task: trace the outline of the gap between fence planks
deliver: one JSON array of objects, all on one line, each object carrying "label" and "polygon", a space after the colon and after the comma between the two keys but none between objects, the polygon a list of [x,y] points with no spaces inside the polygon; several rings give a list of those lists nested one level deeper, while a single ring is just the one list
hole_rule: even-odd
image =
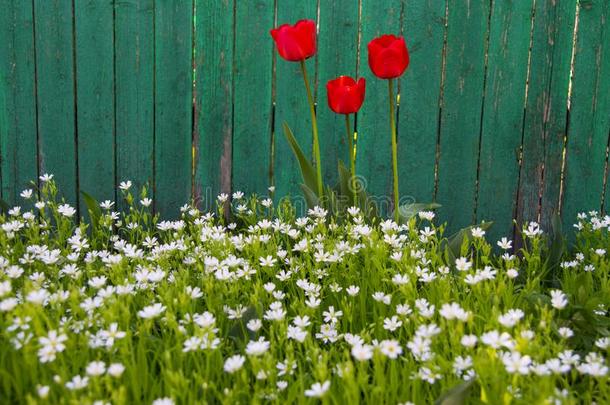
[{"label": "gap between fence planks", "polygon": [[0,44],[0,98],[2,105],[0,142],[2,199],[27,206],[18,196],[40,173],[53,172],[67,201],[79,205],[79,189],[102,199],[114,199],[119,182],[132,179],[135,190],[148,183],[159,213],[176,217],[180,206],[193,197],[200,206],[210,209],[216,194],[238,190],[268,195],[268,186],[276,185],[276,197],[299,195],[299,171],[280,129],[285,120],[304,145],[310,145],[311,134],[303,84],[296,65],[277,58],[268,32],[273,25],[308,17],[320,23],[318,54],[306,63],[317,101],[325,180],[336,181],[336,159],[346,160],[344,123],[326,108],[325,82],[341,73],[367,78],[367,99],[353,123],[358,133],[358,172],[366,178],[368,190],[384,203],[390,201],[389,128],[387,117],[387,85],[373,78],[368,69],[366,43],[381,33],[403,33],[411,52],[411,66],[399,82],[398,133],[401,196],[421,203],[435,198],[443,207],[438,214],[453,229],[481,220],[496,220],[490,236],[512,235],[512,220],[539,220],[547,227],[552,214],[562,208],[564,226],[570,226],[579,210],[598,210],[607,207],[607,149],[610,130],[610,45],[607,1],[505,2],[477,0],[464,7],[457,0],[413,2],[394,0],[380,4],[371,0],[311,1],[295,7],[286,0],[222,0],[211,4],[200,0],[128,0],[103,3],[73,0],[8,1],[0,13],[0,32],[7,40]]}]

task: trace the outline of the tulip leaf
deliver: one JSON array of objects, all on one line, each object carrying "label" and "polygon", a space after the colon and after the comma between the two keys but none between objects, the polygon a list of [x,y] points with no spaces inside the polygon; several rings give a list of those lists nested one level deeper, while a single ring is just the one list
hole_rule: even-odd
[{"label": "tulip leaf", "polygon": [[356,192],[356,200],[354,204],[353,199],[354,197],[349,183],[350,179],[350,173],[346,166],[339,160],[339,184],[338,186],[342,201],[346,201],[349,207],[353,205],[359,207],[362,211],[364,216],[370,219],[377,217],[377,208],[374,202],[366,191],[365,183],[366,185],[365,179],[361,177],[357,177]]},{"label": "tulip leaf", "polygon": [[10,209],[9,205],[5,200],[1,199],[0,200],[0,212],[4,213],[8,213],[8,212]]},{"label": "tulip leaf", "polygon": [[455,386],[442,394],[440,398],[435,401],[435,405],[461,405],[465,403],[472,387],[474,384],[474,380],[470,380]]},{"label": "tulip leaf", "polygon": [[338,163],[339,185],[339,191],[342,196],[349,196],[350,192],[349,186],[350,172],[340,159]]},{"label": "tulip leaf", "polygon": [[363,211],[364,215],[368,218],[376,218],[378,215],[376,202],[369,196],[364,187],[359,187],[357,194],[357,198],[359,202],[359,206]]},{"label": "tulip leaf", "polygon": [[89,194],[82,190],[81,192],[92,222],[92,228],[97,229],[100,217],[102,216],[102,212],[99,204],[97,200]]},{"label": "tulip leaf", "polygon": [[300,186],[308,206],[308,208],[313,208],[316,206],[320,206],[320,202],[318,197],[314,191],[309,187],[305,184],[301,184]]},{"label": "tulip leaf", "polygon": [[446,251],[448,258],[453,263],[457,258],[461,256],[461,250],[463,245],[469,243],[472,239],[472,231],[475,227],[479,227],[483,230],[488,230],[493,224],[493,222],[483,222],[477,225],[473,225],[468,227],[463,228],[442,242],[442,249]]},{"label": "tulip leaf", "polygon": [[[307,159],[299,145],[293,133],[287,124],[284,121],[283,126],[285,136],[293,152],[299,163],[302,177],[305,184],[310,190],[317,190],[317,181],[316,172],[311,162]],[[318,193],[314,191],[316,197]]]},{"label": "tulip leaf", "polygon": [[335,190],[329,186],[327,186],[324,197],[324,202],[329,211],[332,216],[340,217],[346,208],[346,202],[342,195]]},{"label": "tulip leaf", "polygon": [[404,224],[416,215],[420,212],[432,210],[440,208],[441,206],[440,204],[433,202],[431,203],[416,203],[406,204],[399,206],[399,215]]}]

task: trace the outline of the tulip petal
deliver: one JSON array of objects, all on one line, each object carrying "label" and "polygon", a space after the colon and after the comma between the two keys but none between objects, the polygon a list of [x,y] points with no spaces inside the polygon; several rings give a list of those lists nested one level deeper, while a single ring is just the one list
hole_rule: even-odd
[{"label": "tulip petal", "polygon": [[271,34],[276,44],[278,52],[282,58],[291,61],[297,61],[304,60],[314,55],[316,51],[316,31],[315,22],[308,20],[299,20],[295,25],[284,24],[275,29],[271,30]]},{"label": "tulip petal", "polygon": [[357,112],[360,108],[364,99],[364,90],[365,82],[362,78],[357,82],[352,78],[348,76],[341,76],[326,83],[329,108],[335,112],[341,114],[348,114]]},{"label": "tulip petal", "polygon": [[392,35],[384,35],[370,41],[368,45],[368,58],[369,66],[374,74],[379,77],[385,79],[396,78],[403,74],[409,63],[409,56],[407,47],[403,37],[399,37]]}]

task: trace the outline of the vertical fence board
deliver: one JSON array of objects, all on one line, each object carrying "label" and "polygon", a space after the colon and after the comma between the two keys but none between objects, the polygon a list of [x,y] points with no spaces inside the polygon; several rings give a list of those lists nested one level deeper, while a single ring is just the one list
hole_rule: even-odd
[{"label": "vertical fence board", "polygon": [[418,202],[430,202],[434,197],[436,152],[438,132],[439,101],[441,82],[442,58],[446,13],[446,1],[432,0],[413,2],[407,2],[404,13],[403,32],[411,57],[410,65],[401,83],[399,115],[398,121],[400,138],[398,148],[400,177],[399,187],[402,197]]},{"label": "vertical fence board", "polygon": [[[604,214],[610,213],[610,182],[608,182],[610,171],[610,167],[608,164],[608,155],[606,158],[606,169],[604,181],[605,181],[604,187],[604,191],[602,201],[602,210]],[[610,129],[608,132],[608,143],[610,146]]]},{"label": "vertical fence board", "polygon": [[271,121],[272,57],[273,44],[269,32],[274,22],[274,0],[255,0],[247,4],[237,1],[236,7],[234,91],[234,120],[232,182],[234,190],[265,195],[270,184]]},{"label": "vertical fence board", "polygon": [[553,213],[557,212],[559,197],[563,143],[565,132],[567,100],[575,7],[574,0],[558,0],[554,2],[536,2],[531,55],[528,94],[525,116],[523,139],[523,151],[521,168],[517,217],[518,223],[539,219],[547,230]]},{"label": "vertical fence board", "polygon": [[[310,111],[299,62],[290,62],[283,59],[277,54],[276,59],[276,94],[274,152],[273,173],[277,196],[281,198],[289,195],[294,198],[300,196],[301,192],[300,185],[303,181],[300,172],[298,162],[293,156],[292,152],[283,132],[283,123],[286,122],[292,130],[300,146],[307,157],[312,156],[312,136]],[[278,26],[285,23],[293,24],[302,19],[316,20],[317,9],[315,1],[307,1],[295,2],[287,0],[278,0],[277,11],[277,22]],[[316,55],[306,61],[307,73],[312,93],[315,97],[315,89],[316,67],[315,63]]]},{"label": "vertical fence board", "polygon": [[30,181],[37,179],[37,147],[35,73],[34,34],[32,2],[25,2],[18,0],[12,0],[0,10],[0,44],[0,115],[0,137],[2,198],[9,203],[23,204],[19,197],[20,192],[26,188],[31,188]]},{"label": "vertical fence board", "polygon": [[[79,167],[78,168],[79,190],[86,192],[98,200],[115,199],[114,114],[114,43],[113,5],[111,1],[79,0],[74,2],[75,24],[77,121]],[[81,194],[80,206],[85,207]]]},{"label": "vertical fence board", "polygon": [[610,9],[608,1],[603,0],[598,2],[580,3],[578,30],[575,51],[572,83],[570,116],[567,143],[564,196],[564,204],[562,210],[564,229],[571,232],[578,213],[582,211],[597,210],[601,207],[607,144],[610,121]]},{"label": "vertical fence board", "polygon": [[550,89],[551,95],[550,103],[548,112],[549,122],[546,127],[545,152],[544,162],[545,172],[543,184],[541,211],[541,223],[545,229],[550,229],[552,216],[557,212],[560,205],[560,197],[562,177],[562,170],[565,148],[565,140],[567,129],[567,101],[570,76],[575,17],[575,5],[573,1],[557,1],[557,24],[556,49],[554,53],[554,64]]},{"label": "vertical fence board", "polygon": [[[4,193],[3,190],[2,174],[6,166],[7,177],[8,177],[9,165],[5,165],[4,151],[8,148],[8,139],[9,135],[8,130],[7,96],[8,90],[8,80],[5,81],[4,77],[3,70],[0,70],[0,186],[0,199],[3,194],[10,194],[8,192]],[[0,63],[2,67],[6,66],[5,60],[0,59]],[[0,23],[4,22],[4,16],[0,14]],[[13,195],[13,200],[17,200],[16,199]]]},{"label": "vertical fence board", "polygon": [[[257,0],[246,4],[237,0],[205,1],[134,0],[110,1],[10,0],[0,12],[0,89],[3,106],[0,133],[0,180],[2,196],[13,205],[29,180],[44,172],[53,173],[64,198],[76,205],[80,188],[103,200],[115,196],[115,182],[130,179],[138,189],[147,182],[153,183],[158,212],[173,215],[193,194],[210,208],[215,194],[233,189],[265,195],[274,175],[277,197],[300,195],[300,173],[281,129],[284,120],[292,127],[308,156],[311,152],[311,131],[308,107],[299,66],[275,56],[269,30],[274,25],[320,16],[318,54],[307,62],[310,80],[316,95],[325,182],[335,183],[337,159],[348,160],[343,118],[327,108],[325,83],[342,74],[367,78],[366,102],[354,121],[359,133],[357,171],[368,179],[368,191],[380,201],[383,213],[390,212],[392,185],[387,83],[374,77],[368,67],[367,43],[380,34],[403,32],[411,53],[411,66],[401,80],[398,125],[400,188],[402,197],[424,202],[434,198],[444,206],[438,216],[453,229],[468,225],[472,219],[497,221],[490,235],[500,237],[510,232],[513,212],[520,222],[539,219],[546,228],[561,203],[565,227],[574,222],[577,211],[600,208],[603,193],[610,120],[610,36],[607,0],[581,0],[568,123],[566,114],[576,4],[575,0],[535,1],[530,67],[528,63],[532,1],[448,0],[445,86],[439,98],[445,21],[445,2],[392,0],[383,3],[365,0],[359,6],[348,0],[293,3],[286,0]],[[436,143],[439,132],[438,190],[434,195]],[[560,196],[564,151],[565,167],[562,202]]]},{"label": "vertical fence board", "polygon": [[[367,181],[367,190],[379,204],[382,213],[389,213],[392,202],[392,186],[391,137],[389,118],[388,80],[382,80],[373,75],[368,64],[368,51],[367,46],[370,41],[383,34],[393,34],[398,35],[400,31],[400,20],[403,2],[399,0],[389,0],[382,3],[370,0],[362,0],[360,58],[359,65],[360,75],[367,80],[367,88],[365,106],[357,115],[357,129],[358,133],[357,148],[357,163],[358,171]],[[400,142],[401,133],[398,133],[398,142]],[[393,93],[396,95],[396,86]],[[399,172],[401,167],[399,162]]]},{"label": "vertical fence board", "polygon": [[36,55],[39,155],[40,173],[53,173],[62,196],[71,204],[77,204],[77,160],[75,140],[75,120],[73,38],[73,17],[72,2],[57,0],[34,0]]},{"label": "vertical fence board", "polygon": [[486,220],[495,222],[488,235],[492,241],[504,236],[512,237],[512,232],[518,186],[519,166],[519,152],[523,122],[523,114],[531,29],[532,7],[532,1],[494,1],[491,18],[486,89],[482,127],[477,208],[477,221]]},{"label": "vertical fence board", "polygon": [[440,221],[447,221],[449,229],[455,230],[471,224],[475,209],[477,170],[481,121],[481,103],[484,91],[485,57],[490,5],[489,0],[473,0],[464,5],[462,1],[448,0],[449,15],[446,51],[446,71],[441,121],[439,175],[437,199],[443,206],[439,211]]},{"label": "vertical fence board", "polygon": [[133,182],[134,190],[139,190],[148,183],[148,195],[152,197],[154,138],[154,83],[153,79],[154,69],[154,32],[153,28],[154,14],[153,0],[124,0],[116,3],[115,30],[115,44],[116,62],[115,66],[116,128],[116,174],[117,182],[129,180]]},{"label": "vertical fence board", "polygon": [[[340,159],[349,168],[348,142],[346,133],[344,116],[335,113],[328,107],[326,85],[328,81],[342,75],[347,75],[356,78],[358,39],[359,12],[357,2],[350,0],[340,0],[336,1],[321,1],[319,13],[318,70],[317,112],[324,183],[333,185],[337,182],[338,176],[337,164]],[[352,131],[354,127],[353,114],[350,118]],[[362,107],[366,109],[366,100]]]},{"label": "vertical fence board", "polygon": [[191,2],[176,2],[168,0],[156,0],[155,5],[155,160],[154,174],[155,182],[155,209],[165,216],[177,216],[179,207],[190,201],[192,189],[192,45],[193,11]]},{"label": "vertical fence board", "polygon": [[209,6],[205,1],[197,0],[196,4],[195,53],[196,72],[195,101],[195,118],[196,160],[195,187],[196,199],[206,209],[211,209],[216,195],[221,192],[230,193],[232,117],[233,110],[232,103],[233,38],[234,4],[231,0],[218,1]]}]

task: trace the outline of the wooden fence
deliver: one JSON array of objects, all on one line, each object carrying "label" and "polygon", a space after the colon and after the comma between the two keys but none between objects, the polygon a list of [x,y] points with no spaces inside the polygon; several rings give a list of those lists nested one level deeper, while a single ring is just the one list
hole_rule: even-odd
[{"label": "wooden fence", "polygon": [[290,124],[302,144],[311,146],[305,92],[297,65],[280,59],[275,54],[269,31],[276,24],[307,18],[319,21],[318,54],[306,63],[315,85],[325,180],[335,181],[337,158],[347,160],[343,122],[326,105],[325,81],[343,73],[367,78],[366,103],[353,123],[358,133],[358,172],[368,180],[368,191],[377,196],[391,196],[390,145],[386,83],[373,77],[367,65],[366,43],[381,33],[404,34],[411,53],[411,65],[399,83],[398,135],[401,194],[422,202],[435,200],[443,205],[438,214],[452,229],[485,219],[495,221],[494,236],[511,234],[512,219],[548,221],[551,213],[561,209],[565,223],[571,223],[579,210],[599,210],[610,203],[605,197],[610,126],[610,5],[608,0],[139,0],[2,0],[0,9],[1,197],[14,204],[29,181],[46,172],[54,174],[67,200],[77,204],[80,189],[100,199],[115,199],[117,183],[130,178],[138,188],[147,181],[153,186],[156,210],[172,214],[193,195],[206,206],[217,193],[237,190],[267,194],[267,187],[274,184],[276,196],[298,195],[299,171],[280,129],[284,120]]}]

